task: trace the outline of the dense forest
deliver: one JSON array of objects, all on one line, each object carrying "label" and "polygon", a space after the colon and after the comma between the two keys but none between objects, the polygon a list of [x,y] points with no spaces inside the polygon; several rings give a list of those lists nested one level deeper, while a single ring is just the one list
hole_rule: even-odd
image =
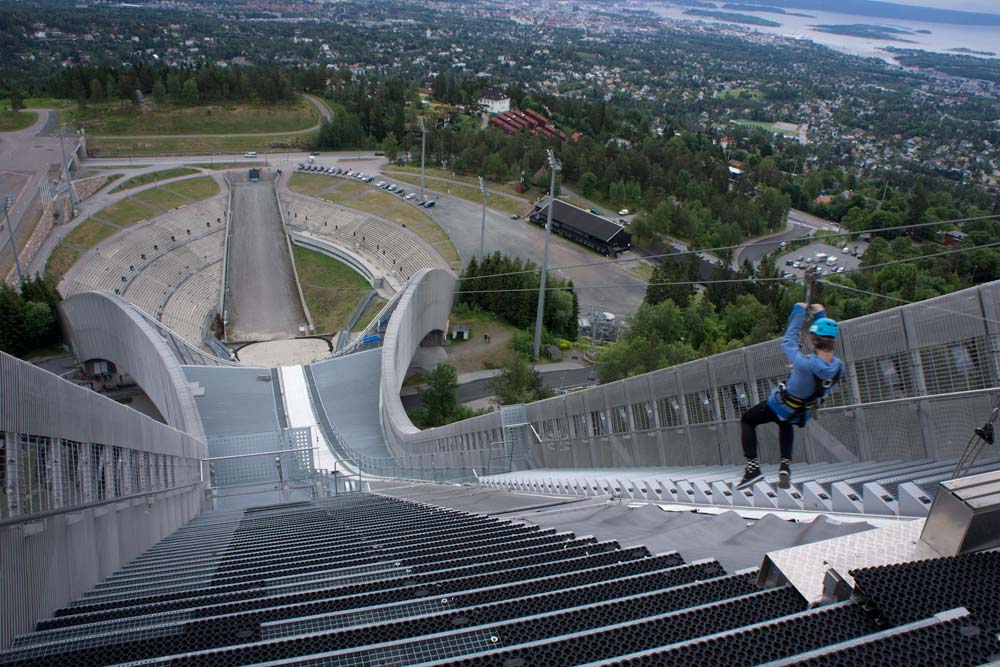
[{"label": "dense forest", "polygon": [[[492,313],[520,329],[527,329],[534,326],[537,313],[540,276],[537,265],[532,262],[506,256],[496,252],[478,261],[473,257],[460,275],[458,303],[474,309]],[[548,276],[543,318],[543,327],[549,340],[559,339],[576,340],[579,306],[572,281],[566,281],[556,276]]]},{"label": "dense forest", "polygon": [[[798,284],[778,280],[772,262],[765,262],[758,271],[745,264],[738,273],[717,267],[710,280],[743,282],[710,282],[700,296],[688,285],[662,285],[692,280],[692,265],[686,261],[664,262],[651,277],[644,302],[627,327],[622,339],[603,353],[598,364],[599,380],[607,382],[779,337],[792,305],[803,298],[803,287]],[[940,244],[920,241],[921,231],[910,236],[898,233],[875,234],[862,258],[861,270],[833,277],[817,284],[814,299],[825,304],[828,314],[835,319],[847,319],[944,294],[1000,278],[1000,248],[982,248],[939,257],[916,259],[945,250]],[[994,243],[1000,236],[1000,219],[965,223],[968,247]]]},{"label": "dense forest", "polygon": [[264,103],[290,102],[296,100],[300,90],[308,90],[314,86],[321,89],[324,81],[322,75],[314,70],[305,70],[294,74],[285,68],[273,67],[218,67],[211,65],[195,68],[150,67],[142,64],[120,68],[104,66],[83,66],[65,69],[47,81],[45,92],[51,97],[75,100],[80,106],[117,99],[124,104],[136,102],[136,90],[159,103],[168,102],[184,105],[233,101],[258,101]]},{"label": "dense forest", "polygon": [[16,291],[5,283],[0,283],[0,351],[16,356],[60,342],[61,337],[55,316],[55,307],[61,299],[53,284],[39,276],[25,279],[22,291]]}]

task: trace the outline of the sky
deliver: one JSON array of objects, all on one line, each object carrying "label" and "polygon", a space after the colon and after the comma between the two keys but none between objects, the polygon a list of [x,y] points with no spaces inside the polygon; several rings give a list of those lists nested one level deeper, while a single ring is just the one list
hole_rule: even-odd
[{"label": "sky", "polygon": [[1000,0],[891,0],[893,3],[916,6],[931,7],[941,9],[962,10],[969,11],[995,13],[1000,13]]}]

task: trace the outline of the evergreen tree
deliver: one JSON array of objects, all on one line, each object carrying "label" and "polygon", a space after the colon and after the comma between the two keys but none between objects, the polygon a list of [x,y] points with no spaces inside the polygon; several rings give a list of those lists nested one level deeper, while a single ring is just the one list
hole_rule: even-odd
[{"label": "evergreen tree", "polygon": [[672,301],[681,308],[686,308],[694,292],[694,287],[688,284],[680,285],[661,284],[665,283],[680,283],[689,281],[685,264],[671,258],[667,258],[655,267],[646,290],[644,302],[650,305],[656,305],[667,299]]},{"label": "evergreen tree", "polygon": [[184,105],[194,105],[198,103],[199,99],[199,91],[197,81],[193,78],[189,78],[182,86],[181,100]]},{"label": "evergreen tree", "polygon": [[179,77],[176,73],[170,73],[167,78],[167,83],[166,87],[169,100],[174,103],[181,103],[183,94],[182,87],[183,85]]},{"label": "evergreen tree", "polygon": [[167,91],[161,79],[157,78],[152,89],[152,95],[154,100],[158,106],[162,105],[167,99]]},{"label": "evergreen tree", "polygon": [[89,101],[92,103],[99,103],[104,101],[105,97],[104,89],[98,78],[95,78],[90,80],[90,92]]}]

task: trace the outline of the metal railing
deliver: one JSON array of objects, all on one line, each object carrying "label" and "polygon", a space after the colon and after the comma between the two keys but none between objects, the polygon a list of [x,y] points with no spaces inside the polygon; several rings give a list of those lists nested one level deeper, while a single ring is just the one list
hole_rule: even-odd
[{"label": "metal railing", "polygon": [[28,363],[0,353],[0,519],[31,516],[41,513],[79,508],[98,502],[176,488],[200,481],[198,455],[204,446],[202,441],[150,418],[107,397],[76,385]]},{"label": "metal railing", "polygon": [[43,514],[84,508],[107,501],[124,499],[188,486],[201,481],[196,459],[152,453],[136,449],[56,438],[13,433],[4,433],[0,444],[0,520],[34,518]]},{"label": "metal railing", "polygon": [[[987,418],[1000,391],[1000,281],[842,322],[837,354],[846,364],[845,375],[818,412],[819,419],[797,433],[796,460],[808,462],[936,458],[958,458],[974,429]],[[765,399],[789,371],[779,340],[774,340],[526,405],[527,419],[540,437],[530,447],[530,467],[612,467],[727,464],[740,462],[740,417],[750,406]],[[412,454],[437,455],[444,466],[456,464],[502,437],[497,413],[420,432],[407,440],[406,447]],[[762,458],[776,460],[778,445],[774,429],[760,429]]]}]

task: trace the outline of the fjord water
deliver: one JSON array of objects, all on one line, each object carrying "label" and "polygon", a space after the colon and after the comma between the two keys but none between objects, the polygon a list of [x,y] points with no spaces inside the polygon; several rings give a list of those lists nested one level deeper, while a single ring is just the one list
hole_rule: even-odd
[{"label": "fjord water", "polygon": [[[723,9],[720,1],[717,5],[719,11],[750,15],[781,23],[780,27],[742,25],[747,30],[809,40],[847,53],[891,59],[892,54],[885,51],[885,47],[908,48],[947,53],[954,48],[963,48],[979,51],[990,51],[1000,54],[1000,26],[982,26],[906,21],[824,11],[789,9],[785,11],[812,15],[808,17]],[[818,24],[850,25],[861,24],[884,26],[906,30],[912,33],[898,36],[908,42],[880,39],[872,39],[826,33],[814,29]],[[663,17],[677,20],[719,22],[707,17],[684,15],[686,7],[658,3],[648,5],[649,9]],[[744,4],[766,5],[766,2],[748,2]],[[914,32],[918,30],[929,30],[930,34]]]}]

